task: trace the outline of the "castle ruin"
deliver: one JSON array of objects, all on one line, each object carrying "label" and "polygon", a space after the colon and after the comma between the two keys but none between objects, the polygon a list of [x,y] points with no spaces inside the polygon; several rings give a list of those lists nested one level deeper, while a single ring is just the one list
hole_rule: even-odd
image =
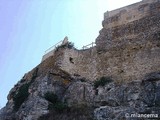
[{"label": "castle ruin", "polygon": [[[144,76],[152,72],[160,71],[160,11],[160,0],[141,0],[143,1],[128,6],[104,13],[104,19],[102,23],[103,28],[100,30],[99,35],[96,39],[96,46],[89,49],[84,50],[68,49],[61,49],[62,54],[57,58],[57,63],[62,70],[66,71],[72,75],[78,75],[86,78],[92,81],[96,79],[101,76],[109,76],[118,81],[118,80],[129,81],[143,79]],[[70,61],[72,58],[72,62]]]}]

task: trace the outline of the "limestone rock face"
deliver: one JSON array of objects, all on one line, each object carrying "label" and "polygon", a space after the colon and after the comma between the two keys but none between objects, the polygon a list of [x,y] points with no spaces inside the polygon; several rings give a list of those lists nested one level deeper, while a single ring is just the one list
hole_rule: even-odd
[{"label": "limestone rock face", "polygon": [[[8,101],[5,107],[0,110],[0,120],[128,120],[135,119],[133,120],[146,119],[159,119],[160,111],[160,0],[144,0],[138,3],[105,13],[102,30],[96,40],[96,46],[89,49],[78,50],[73,47],[73,44],[67,41],[45,56],[45,59],[37,66],[32,70],[24,75],[24,76],[10,91],[7,97]],[[151,113],[151,117],[145,118]],[[141,118],[138,117],[142,114]]]},{"label": "limestone rock face", "polygon": [[16,114],[15,118],[21,120],[21,119],[24,120],[29,120],[38,119],[39,117],[39,116],[47,114],[49,112],[48,107],[48,101],[45,101],[47,100],[41,98],[37,96],[30,96],[27,101],[23,104],[22,105],[18,112]]},{"label": "limestone rock face", "polygon": [[[95,83],[83,79],[79,77],[71,76],[69,77],[67,73],[57,70],[58,72],[54,72],[55,70],[52,70],[44,76],[38,75],[34,79],[31,76],[32,80],[33,80],[28,89],[29,95],[23,102],[19,107],[18,110],[14,108],[16,104],[14,103],[16,102],[14,98],[16,93],[13,93],[14,88],[11,90],[9,99],[7,104],[0,112],[0,120],[14,120],[12,119],[21,120],[31,120],[46,119],[50,120],[59,119],[63,120],[65,119],[70,120],[74,119],[81,120],[81,119],[88,120],[92,120],[93,118],[97,120],[108,120],[112,119],[116,120],[123,119],[131,119],[127,117],[133,113],[138,114],[160,114],[160,96],[159,92],[160,88],[160,83],[159,72],[152,73],[145,76],[143,80],[138,80],[126,83],[118,83],[113,80],[113,81],[102,86],[95,87]],[[49,105],[51,104],[51,101],[45,98],[45,93],[50,92],[56,94],[61,103],[65,103],[68,107],[63,109],[62,111],[56,111],[56,108],[50,109]],[[14,91],[18,93],[21,87],[30,80],[22,81],[18,82],[17,89],[17,91]],[[69,113],[70,117],[67,117]]]},{"label": "limestone rock face", "polygon": [[64,100],[66,100],[68,104],[69,105],[71,105],[69,106],[76,104],[74,105],[79,104],[87,104],[92,105],[93,103],[94,95],[95,93],[92,85],[86,82],[74,82],[76,83],[72,83],[68,88],[64,97]]},{"label": "limestone rock face", "polygon": [[[125,119],[130,119],[127,115],[131,115],[132,113],[136,113],[141,114],[139,113],[148,114],[159,114],[160,110],[160,109],[158,101],[160,99],[159,94],[157,91],[159,88],[159,83],[160,79],[157,81],[145,81],[139,82],[141,81],[135,81],[124,85],[118,86],[115,85],[113,88],[108,91],[106,91],[106,89],[108,86],[103,87],[103,94],[101,94],[97,96],[96,101],[100,107],[95,109],[94,112],[94,114],[97,120],[116,119],[114,120]],[[139,119],[137,118],[135,117],[135,119]],[[103,104],[103,108],[102,106]]]}]

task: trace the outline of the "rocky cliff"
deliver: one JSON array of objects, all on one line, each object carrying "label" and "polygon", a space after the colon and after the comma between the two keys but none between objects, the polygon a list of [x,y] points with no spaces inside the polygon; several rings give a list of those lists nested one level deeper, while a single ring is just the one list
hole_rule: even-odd
[{"label": "rocky cliff", "polygon": [[[31,71],[25,74],[23,78],[11,89],[7,98],[8,101],[5,107],[0,110],[0,120],[113,120],[127,120],[156,119],[160,119],[160,64],[160,53],[159,26],[160,20],[159,22],[160,0],[143,0],[143,1],[118,10],[105,13],[105,17],[103,23],[103,27],[99,35],[96,40],[96,46],[89,49],[81,50],[76,50],[71,42],[66,42],[49,53],[45,59]],[[149,12],[141,16],[143,10]],[[138,13],[134,12],[138,10],[140,11]]]},{"label": "rocky cliff", "polygon": [[[112,79],[108,77],[103,77],[93,82],[82,77],[78,75],[71,76],[70,74],[60,69],[56,65],[54,57],[50,57],[24,76],[14,87],[10,92],[8,96],[8,102],[4,108],[0,112],[0,119],[3,120],[67,120],[108,120],[114,119],[117,120],[129,119],[131,118],[125,115],[138,114],[154,114],[150,117],[157,118],[157,115],[160,114],[160,73],[158,72],[152,73],[147,75],[141,80],[136,80],[128,83],[122,82],[119,83]],[[139,119],[137,116],[133,119]]]}]

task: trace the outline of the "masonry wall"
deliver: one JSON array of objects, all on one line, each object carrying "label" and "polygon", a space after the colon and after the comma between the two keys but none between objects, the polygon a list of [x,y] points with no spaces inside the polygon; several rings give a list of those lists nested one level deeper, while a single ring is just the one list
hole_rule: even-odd
[{"label": "masonry wall", "polygon": [[157,8],[159,9],[159,5],[156,3],[160,0],[144,0],[142,1],[137,3],[124,7],[111,11],[106,11],[108,12],[104,13],[104,20],[102,24],[103,24],[104,28],[108,28],[115,27],[121,25],[126,24],[133,21],[137,20],[150,15],[153,12],[157,12],[155,13],[159,12],[154,9]]},{"label": "masonry wall", "polygon": [[[92,81],[93,81],[100,77],[104,76],[108,76],[113,78],[114,80],[119,81],[127,81],[138,80],[143,79],[145,75],[149,73],[154,72],[160,71],[160,50],[159,45],[155,44],[155,46],[149,42],[148,43],[143,46],[143,47],[135,45],[126,46],[121,48],[113,49],[110,50],[102,53],[98,53],[98,51],[94,48],[86,51],[66,50],[64,52],[62,60],[61,58],[60,66],[62,70],[64,70],[73,75],[79,75],[88,79]],[[72,57],[74,63],[70,62],[70,57]]]},{"label": "masonry wall", "polygon": [[[88,79],[93,80],[95,79],[97,74],[95,73],[97,72],[96,67],[96,63],[97,65],[96,59],[94,59],[96,56],[96,51],[95,47],[93,48],[92,48],[85,50],[66,49],[64,50],[64,54],[62,55],[64,55],[60,65],[61,69],[62,69],[68,72],[74,76],[81,75],[79,76],[84,77]],[[72,58],[72,62],[71,60]]]},{"label": "masonry wall", "polygon": [[[68,49],[64,50],[64,54],[60,65],[62,69],[72,74],[73,75],[77,74],[83,77],[85,77],[91,80],[95,80],[96,78],[104,76],[108,76],[112,77],[115,81],[129,81],[143,79],[145,75],[149,73],[154,72],[160,71],[160,2],[156,0],[152,0],[149,2],[146,0],[147,4],[145,6],[144,2],[135,4],[136,8],[143,4],[149,12],[142,17],[137,17],[136,20],[129,21],[123,25],[123,20],[115,26],[111,25],[113,26],[108,27],[108,21],[104,20],[103,23],[103,27],[99,35],[96,40],[96,47],[86,50],[76,50],[72,49],[68,50]],[[115,21],[110,20],[110,23],[114,23]],[[73,58],[71,63],[70,58]],[[110,16],[113,17],[115,16]]]},{"label": "masonry wall", "polygon": [[[114,63],[108,66],[113,72],[117,71],[117,75],[121,76],[122,78],[127,80],[140,79],[146,74],[151,72],[160,71],[160,67],[159,69],[160,63],[160,1],[156,0],[151,0],[148,4],[148,0],[144,1],[130,6],[128,7],[131,7],[130,12],[132,16],[135,15],[136,20],[132,19],[128,22],[121,20],[118,22],[121,23],[114,26],[115,21],[111,19],[117,15],[110,17],[111,20],[109,24],[108,22],[108,18],[106,18],[103,22],[103,27],[101,31],[100,30],[100,35],[97,37],[96,42],[97,51],[105,56],[107,53],[111,55],[107,58],[112,60],[109,62],[109,60],[106,60],[106,64],[108,63]],[[138,16],[142,15],[137,12],[137,16],[133,13],[138,9],[143,7],[148,12],[140,17]],[[122,10],[128,8],[126,7],[119,9]],[[105,71],[108,72],[110,71]]]},{"label": "masonry wall", "polygon": [[53,56],[55,51],[56,50],[52,50],[46,54],[42,57],[42,61],[43,61],[51,56]]}]

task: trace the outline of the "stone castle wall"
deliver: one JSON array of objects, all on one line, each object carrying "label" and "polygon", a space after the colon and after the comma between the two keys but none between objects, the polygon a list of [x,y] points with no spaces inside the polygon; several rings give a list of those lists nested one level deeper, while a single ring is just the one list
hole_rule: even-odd
[{"label": "stone castle wall", "polygon": [[[124,7],[111,11],[106,11],[108,12],[104,13],[104,20],[102,24],[103,24],[104,28],[110,28],[125,24],[126,24],[133,21],[137,20],[150,15],[153,12],[158,12],[154,9],[158,7],[157,6],[155,6],[159,4],[154,4],[158,2],[158,0],[144,0],[142,1],[137,3]],[[158,8],[159,10],[159,5]]]},{"label": "stone castle wall", "polygon": [[[96,80],[98,78],[103,76],[107,76],[111,77],[115,80],[118,81],[122,81],[122,80],[126,81],[130,81],[134,80],[143,79],[145,75],[154,72],[160,71],[160,48],[155,43],[155,46],[149,42],[148,43],[141,47],[136,45],[138,43],[135,43],[135,45],[125,46],[127,48],[121,47],[123,48],[112,49],[108,51],[102,53],[98,53],[97,49],[95,48],[84,51],[79,51],[71,49],[72,50],[68,49],[64,50],[64,53],[62,58],[60,64],[59,63],[61,69],[66,71],[72,75],[76,75],[75,76],[79,75],[88,79],[92,81]],[[72,58],[72,62],[71,63],[70,58]]]},{"label": "stone castle wall", "polygon": [[[124,79],[137,79],[141,78],[144,74],[151,72],[159,71],[160,61],[160,1],[158,0],[146,0],[141,2],[119,9],[120,11],[125,10],[128,8],[128,12],[127,11],[120,17],[124,19],[122,19],[116,22],[113,18],[117,16],[117,14],[115,14],[118,10],[113,11],[112,15],[109,17],[105,17],[102,30],[100,31],[100,35],[97,37],[96,42],[97,51],[102,52],[105,54],[108,52],[108,53],[112,54],[112,61],[114,65],[111,67],[117,67],[117,74],[119,74]],[[131,19],[127,21],[123,20],[127,18],[127,16],[122,16],[124,15],[128,15],[128,13],[132,15]],[[145,11],[145,14],[140,14],[141,10]],[[107,21],[110,19],[110,22]],[[112,16],[114,12],[114,16]],[[110,56],[109,59],[111,58]]]},{"label": "stone castle wall", "polygon": [[51,51],[44,55],[43,54],[42,61],[43,61],[51,56],[54,56],[54,52],[56,51],[52,50]]},{"label": "stone castle wall", "polygon": [[[117,115],[117,110],[121,111],[115,119],[124,119],[124,114],[126,110],[130,113],[142,113],[146,112],[155,113],[159,113],[160,99],[160,93],[159,95],[160,87],[159,81],[160,71],[160,0],[143,0],[143,1],[127,7],[128,9],[134,12],[134,5],[137,10],[137,6],[147,3],[147,7],[148,13],[141,16],[140,18],[138,12],[134,19],[123,23],[121,19],[117,25],[111,23],[115,23],[114,19],[110,19],[116,17],[117,13],[126,7],[110,12],[110,16],[105,18],[103,22],[103,27],[99,35],[96,40],[96,46],[85,50],[77,50],[66,45],[67,41],[64,41],[57,49],[50,52],[43,56],[42,62],[36,67],[24,76],[14,87],[10,92],[8,96],[8,102],[4,108],[0,112],[0,120],[11,119],[37,119],[43,115],[42,119],[50,114],[48,110],[48,105],[50,102],[46,99],[44,99],[45,93],[52,92],[57,95],[62,102],[68,103],[70,108],[75,106],[88,105],[87,111],[95,106],[97,107],[93,111],[97,119],[107,119]],[[102,87],[100,86],[95,89],[92,81],[103,76],[107,76],[110,77],[115,81]],[[20,104],[18,111],[13,110],[16,106],[14,98],[24,97],[25,96],[20,94],[22,87],[29,92],[25,98]],[[91,81],[83,82],[73,78],[75,76],[81,76],[78,78],[85,77]],[[117,85],[116,82],[122,82],[120,81],[129,82],[127,85],[126,83]],[[106,111],[112,112],[111,116],[106,115]],[[64,111],[64,117],[60,114],[59,118],[66,118],[66,115]],[[87,120],[88,118],[88,114],[92,114],[92,112],[87,112]],[[84,119],[84,115],[79,117]],[[110,22],[107,22],[109,18]],[[154,72],[154,74],[149,74]],[[131,82],[133,80],[137,81]]]},{"label": "stone castle wall", "polygon": [[[93,48],[85,50],[66,49],[64,51],[64,55],[60,65],[62,69],[75,76],[79,76],[84,77],[88,79],[93,80],[97,77],[97,62],[96,53],[96,49],[94,46]],[[72,58],[72,62],[71,60]]]},{"label": "stone castle wall", "polygon": [[[65,50],[64,53],[63,59],[61,62],[61,68],[66,71],[72,74],[78,74],[91,80],[94,80],[99,77],[104,76],[110,76],[116,80],[131,80],[142,79],[146,74],[157,71],[160,71],[160,1],[156,0],[144,0],[129,6],[110,12],[109,17],[106,17],[106,12],[103,23],[103,27],[99,35],[96,40],[96,47],[86,50]],[[122,14],[121,18],[126,18],[122,15],[126,15],[129,13],[133,16],[136,18],[126,21],[122,19],[115,26],[115,22],[112,18],[117,16],[117,13],[121,13],[124,9],[128,11]],[[140,15],[141,10],[146,12],[141,14]],[[71,57],[73,63],[69,61]],[[140,10],[139,13],[135,11]],[[110,22],[107,21],[110,19]]]},{"label": "stone castle wall", "polygon": [[[103,23],[103,27],[99,35],[96,40],[96,46],[92,48],[84,50],[69,49],[65,48],[60,50],[61,54],[56,57],[57,65],[63,70],[69,73],[74,76],[79,76],[84,77],[92,81],[93,81],[100,77],[104,76],[108,76],[112,77],[115,81],[129,81],[141,79],[147,74],[154,72],[160,71],[160,0],[144,0],[129,6],[121,8],[117,10],[109,12],[109,16],[106,18],[106,12]],[[123,16],[129,13],[133,16],[136,18],[129,21],[122,20],[127,18]],[[111,18],[116,17],[121,12],[121,20],[115,26],[115,20]],[[140,11],[136,13],[137,10],[141,10],[148,11],[146,14],[139,14]],[[122,11],[127,9],[127,12],[122,14]],[[56,51],[54,53],[54,58],[56,55]],[[110,19],[110,22],[107,21]]]}]

